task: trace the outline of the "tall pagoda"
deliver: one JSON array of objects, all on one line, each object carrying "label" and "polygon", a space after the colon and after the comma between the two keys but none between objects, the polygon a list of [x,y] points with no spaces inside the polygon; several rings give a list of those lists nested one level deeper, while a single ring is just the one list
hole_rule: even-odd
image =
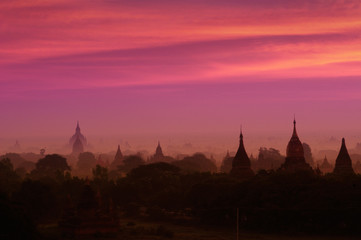
[{"label": "tall pagoda", "polygon": [[334,174],[341,174],[343,175],[354,174],[354,171],[352,167],[352,162],[345,144],[345,140],[346,139],[342,138],[342,142],[340,150],[335,163],[335,167],[333,171]]},{"label": "tall pagoda", "polygon": [[75,134],[70,138],[69,142],[70,146],[73,146],[75,142],[77,139],[78,137],[84,147],[85,146],[87,145],[87,141],[85,137],[81,132],[80,126],[79,125],[79,121],[77,121],[77,125],[75,130]]},{"label": "tall pagoda", "polygon": [[118,148],[116,154],[112,163],[111,164],[111,168],[115,169],[119,166],[123,164],[123,162],[124,158],[120,148],[120,145],[118,145]]},{"label": "tall pagoda", "polygon": [[154,155],[150,157],[148,161],[153,163],[158,162],[165,162],[169,160],[168,157],[164,156],[160,143],[160,141],[158,141],[158,146],[157,144],[156,150]]},{"label": "tall pagoda", "polygon": [[282,169],[290,171],[309,170],[313,171],[312,170],[311,166],[305,161],[303,145],[299,139],[296,129],[296,120],[294,120],[293,125],[294,123],[293,133],[289,142],[287,146],[285,163],[281,166],[281,170]]},{"label": "tall pagoda", "polygon": [[78,135],[73,145],[72,150],[72,154],[76,156],[80,155],[79,154],[84,152],[84,147],[82,142],[79,137]]},{"label": "tall pagoda", "polygon": [[251,163],[249,158],[245,150],[243,140],[243,135],[241,130],[240,137],[240,141],[238,150],[232,162],[232,168],[230,174],[240,178],[246,178],[254,176],[254,173],[251,168]]}]

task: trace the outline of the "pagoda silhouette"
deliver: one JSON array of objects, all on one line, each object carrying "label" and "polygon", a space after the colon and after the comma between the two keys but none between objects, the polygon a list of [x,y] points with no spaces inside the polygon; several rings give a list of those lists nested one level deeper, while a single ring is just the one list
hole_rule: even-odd
[{"label": "pagoda silhouette", "polygon": [[335,167],[333,171],[334,174],[345,175],[354,174],[354,171],[352,167],[352,162],[347,149],[346,147],[345,140],[346,139],[342,138],[342,142],[340,150],[335,163]]},{"label": "pagoda silhouette", "polygon": [[226,156],[223,158],[220,170],[221,172],[230,173],[230,172],[232,168],[233,157],[230,156],[229,150],[227,150]]},{"label": "pagoda silhouette", "polygon": [[243,136],[242,131],[241,129],[240,136],[240,141],[238,150],[232,162],[232,168],[230,174],[238,178],[248,178],[254,176],[254,173],[251,168],[251,163],[249,158],[245,150],[244,144],[243,141]]},{"label": "pagoda silhouette", "polygon": [[333,166],[328,162],[328,160],[326,156],[325,157],[321,165],[320,166],[321,171],[324,173],[328,173],[332,172],[333,168],[332,170]]},{"label": "pagoda silhouette", "polygon": [[77,125],[75,130],[75,134],[70,138],[69,143],[70,147],[71,145],[72,147],[77,139],[78,137],[84,147],[87,145],[87,141],[85,137],[81,132],[80,126],[79,125],[79,121],[77,121]]},{"label": "pagoda silhouette", "polygon": [[119,144],[117,150],[117,151],[113,161],[111,164],[111,168],[113,169],[117,169],[117,167],[123,164],[124,157],[121,151],[120,146]]},{"label": "pagoda silhouette", "polygon": [[287,146],[285,162],[281,167],[282,170],[293,171],[313,171],[311,166],[307,163],[306,162],[304,155],[304,151],[303,146],[300,140],[299,139],[296,129],[296,121],[294,118],[293,125],[294,123],[293,133],[289,142]]},{"label": "pagoda silhouette", "polygon": [[79,137],[78,135],[72,147],[72,155],[78,156],[79,154],[84,152],[84,147],[82,142]]},{"label": "pagoda silhouette", "polygon": [[161,148],[160,141],[158,141],[158,144],[156,148],[155,154],[148,159],[148,162],[152,163],[159,162],[165,162],[170,161],[169,157],[166,157],[163,153],[162,146]]}]

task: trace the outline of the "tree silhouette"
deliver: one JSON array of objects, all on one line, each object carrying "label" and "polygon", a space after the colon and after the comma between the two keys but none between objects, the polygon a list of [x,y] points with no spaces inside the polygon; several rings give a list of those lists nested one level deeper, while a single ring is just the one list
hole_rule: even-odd
[{"label": "tree silhouette", "polygon": [[172,164],[187,172],[216,172],[217,168],[215,164],[203,154],[201,153],[197,153],[191,156],[187,157],[186,156],[183,160],[175,161]]},{"label": "tree silhouette", "polygon": [[93,177],[95,181],[100,181],[104,182],[108,180],[108,169],[99,165],[95,165],[97,166],[93,169]]},{"label": "tree silhouette", "polygon": [[8,158],[7,158],[0,160],[0,193],[6,194],[7,195],[16,189],[20,184],[20,179],[18,175],[16,173],[13,168],[13,166]]},{"label": "tree silhouette", "polygon": [[31,172],[31,176],[34,178],[45,177],[45,176],[54,178],[59,177],[63,177],[65,171],[70,171],[70,168],[67,163],[66,158],[63,157],[57,154],[53,154],[51,155],[47,155],[36,163],[36,168]]},{"label": "tree silhouette", "polygon": [[145,164],[145,162],[140,156],[136,155],[132,155],[125,157],[123,161],[123,165],[117,167],[119,171],[127,173],[128,172],[135,168]]},{"label": "tree silhouette", "polygon": [[10,161],[15,169],[20,166],[20,165],[26,161],[23,157],[16,153],[6,153],[6,154],[0,157],[0,159],[6,159],[6,158],[10,159]]},{"label": "tree silhouette", "polygon": [[285,157],[281,155],[279,150],[272,148],[266,149],[268,148],[262,147],[259,150],[258,160],[257,165],[258,165],[258,169],[265,169],[267,170],[274,169],[274,170],[279,168],[284,161]]},{"label": "tree silhouette", "polygon": [[82,152],[84,153],[80,153],[78,157],[79,161],[78,159],[77,165],[78,169],[82,171],[89,171],[96,166],[96,161],[97,161],[93,153],[89,152]]}]

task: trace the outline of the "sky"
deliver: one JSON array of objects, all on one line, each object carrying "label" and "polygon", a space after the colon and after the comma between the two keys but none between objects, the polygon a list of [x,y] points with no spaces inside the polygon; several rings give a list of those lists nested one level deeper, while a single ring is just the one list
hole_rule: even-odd
[{"label": "sky", "polygon": [[50,137],[66,143],[74,131],[76,120],[80,121],[83,133],[92,139],[94,144],[112,139],[111,144],[129,139],[135,145],[142,142],[143,146],[154,146],[159,139],[164,142],[191,143],[204,147],[222,149],[237,148],[240,124],[253,152],[261,146],[278,146],[283,153],[292,131],[292,122],[295,114],[300,140],[311,143],[318,149],[329,147],[328,139],[346,137],[353,147],[361,138],[361,2],[356,0],[230,0],[226,1],[214,0],[76,0],[1,0],[0,6],[0,153],[18,139],[24,145],[48,144]]}]

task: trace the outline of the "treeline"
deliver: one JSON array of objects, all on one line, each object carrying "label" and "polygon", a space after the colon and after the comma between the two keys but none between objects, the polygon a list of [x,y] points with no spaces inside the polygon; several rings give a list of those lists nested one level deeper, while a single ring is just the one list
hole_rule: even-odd
[{"label": "treeline", "polygon": [[78,202],[85,185],[89,184],[101,197],[103,202],[112,201],[121,217],[142,218],[153,220],[163,220],[189,224],[219,226],[234,228],[236,221],[236,209],[239,209],[240,228],[258,232],[291,233],[342,234],[361,235],[361,175],[345,176],[335,176],[331,174],[323,176],[307,172],[289,174],[279,171],[260,171],[251,179],[241,180],[224,173],[196,172],[183,171],[179,167],[166,163],[156,163],[140,166],[133,169],[124,177],[110,178],[108,169],[98,165],[92,171],[92,177],[88,179],[72,176],[71,172],[61,156],[49,156],[58,159],[54,166],[44,166],[44,160],[38,162],[35,169],[31,174],[21,177],[15,172],[11,163],[7,158],[0,161],[0,208],[6,224],[2,226],[2,236],[37,236],[36,225],[59,221],[69,200],[74,203]]}]

